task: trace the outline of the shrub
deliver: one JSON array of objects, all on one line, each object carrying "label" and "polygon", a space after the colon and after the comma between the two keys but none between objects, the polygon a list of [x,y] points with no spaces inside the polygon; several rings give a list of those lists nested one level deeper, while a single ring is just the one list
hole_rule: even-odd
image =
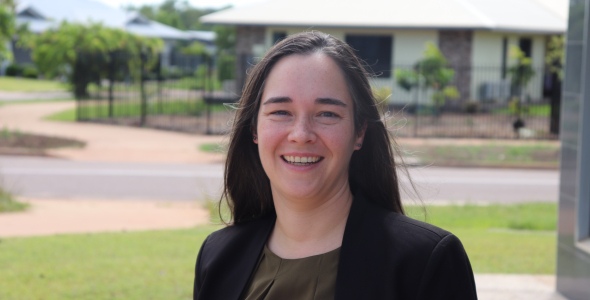
[{"label": "shrub", "polygon": [[221,81],[234,79],[235,56],[223,54],[219,56],[217,63],[218,75],[218,79]]},{"label": "shrub", "polygon": [[25,67],[22,72],[22,76],[26,78],[30,78],[37,79],[39,75],[37,69],[33,67]]},{"label": "shrub", "polygon": [[474,114],[478,112],[479,108],[479,103],[475,101],[471,100],[466,102],[463,105],[463,111],[470,114]]},{"label": "shrub", "polygon": [[14,63],[10,65],[9,65],[6,70],[6,76],[13,76],[11,77],[21,76],[23,71],[23,67],[19,65]]}]

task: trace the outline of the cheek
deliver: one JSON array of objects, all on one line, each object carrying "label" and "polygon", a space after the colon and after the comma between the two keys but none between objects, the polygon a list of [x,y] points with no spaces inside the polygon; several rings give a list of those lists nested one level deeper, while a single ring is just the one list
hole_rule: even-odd
[{"label": "cheek", "polygon": [[265,159],[268,154],[272,156],[278,145],[285,134],[280,125],[274,124],[270,122],[260,121],[257,126],[258,136],[259,153],[261,154],[261,159]]},{"label": "cheek", "polygon": [[344,128],[340,127],[337,128],[335,127],[323,131],[323,139],[326,144],[331,148],[340,152],[345,153],[352,152],[352,148],[354,145],[356,139],[356,135],[354,129],[348,127]]}]

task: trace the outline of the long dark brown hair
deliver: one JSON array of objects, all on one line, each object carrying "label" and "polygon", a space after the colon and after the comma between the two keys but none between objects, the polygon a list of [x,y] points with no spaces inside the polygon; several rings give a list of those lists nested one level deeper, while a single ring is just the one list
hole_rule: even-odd
[{"label": "long dark brown hair", "polygon": [[371,202],[383,208],[404,214],[401,201],[391,136],[379,114],[376,101],[369,82],[370,75],[349,45],[327,34],[315,31],[290,36],[274,45],[262,59],[249,71],[237,109],[231,133],[225,167],[223,196],[220,201],[226,201],[230,209],[233,223],[237,224],[245,221],[267,217],[275,214],[270,182],[262,166],[257,146],[253,141],[253,135],[257,129],[257,117],[266,80],[272,68],[280,59],[289,55],[321,53],[333,59],[343,71],[353,103],[355,129],[358,134],[366,123],[366,130],[362,148],[353,153],[349,168],[349,183],[352,191],[360,191]]}]

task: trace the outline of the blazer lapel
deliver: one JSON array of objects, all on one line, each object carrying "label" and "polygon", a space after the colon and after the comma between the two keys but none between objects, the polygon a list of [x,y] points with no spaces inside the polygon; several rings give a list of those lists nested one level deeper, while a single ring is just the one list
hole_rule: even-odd
[{"label": "blazer lapel", "polygon": [[370,242],[364,239],[362,228],[365,224],[368,205],[367,201],[362,194],[357,193],[353,201],[346,225],[342,243],[337,274],[335,296],[335,300],[358,299],[362,299],[357,297],[359,288],[364,280],[370,280],[366,275],[367,267],[363,258],[373,254],[366,250],[371,246],[365,243]]},{"label": "blazer lapel", "polygon": [[275,217],[264,224],[262,228],[251,238],[250,242],[243,248],[241,258],[235,261],[242,262],[240,266],[236,266],[236,270],[241,270],[237,272],[231,283],[228,284],[227,287],[233,287],[230,297],[223,299],[239,299],[255,267],[274,226],[276,219]]}]

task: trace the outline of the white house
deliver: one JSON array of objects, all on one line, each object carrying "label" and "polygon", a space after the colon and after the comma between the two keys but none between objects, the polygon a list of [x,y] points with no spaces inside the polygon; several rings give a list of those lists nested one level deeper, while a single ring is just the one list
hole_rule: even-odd
[{"label": "white house", "polygon": [[284,36],[304,31],[316,30],[328,33],[351,44],[358,52],[359,56],[367,61],[374,71],[383,73],[373,81],[376,86],[391,86],[394,96],[391,101],[406,103],[413,97],[396,86],[391,70],[398,67],[410,67],[422,57],[427,41],[436,44],[456,70],[455,80],[461,94],[461,99],[488,100],[495,97],[502,98],[507,86],[506,69],[513,63],[508,53],[511,45],[517,45],[532,59],[534,68],[538,70],[527,91],[532,99],[540,99],[543,95],[543,70],[548,36],[565,33],[567,26],[568,0],[338,0],[272,0],[267,2],[244,7],[232,8],[207,15],[201,18],[202,23],[235,25],[237,30],[237,55],[236,78],[239,88],[243,83],[247,66],[258,57],[262,56],[276,41]]},{"label": "white house", "polygon": [[[158,22],[151,20],[136,12],[129,12],[109,6],[100,2],[89,0],[24,0],[19,2],[16,9],[17,19],[17,25],[27,23],[30,31],[34,33],[40,33],[59,24],[64,20],[73,23],[99,22],[108,27],[117,28],[142,36],[160,38],[164,41],[163,66],[169,65],[170,54],[177,41],[190,39],[186,32]],[[13,46],[14,55],[16,63],[30,62],[30,54],[27,49],[21,49]]]}]

